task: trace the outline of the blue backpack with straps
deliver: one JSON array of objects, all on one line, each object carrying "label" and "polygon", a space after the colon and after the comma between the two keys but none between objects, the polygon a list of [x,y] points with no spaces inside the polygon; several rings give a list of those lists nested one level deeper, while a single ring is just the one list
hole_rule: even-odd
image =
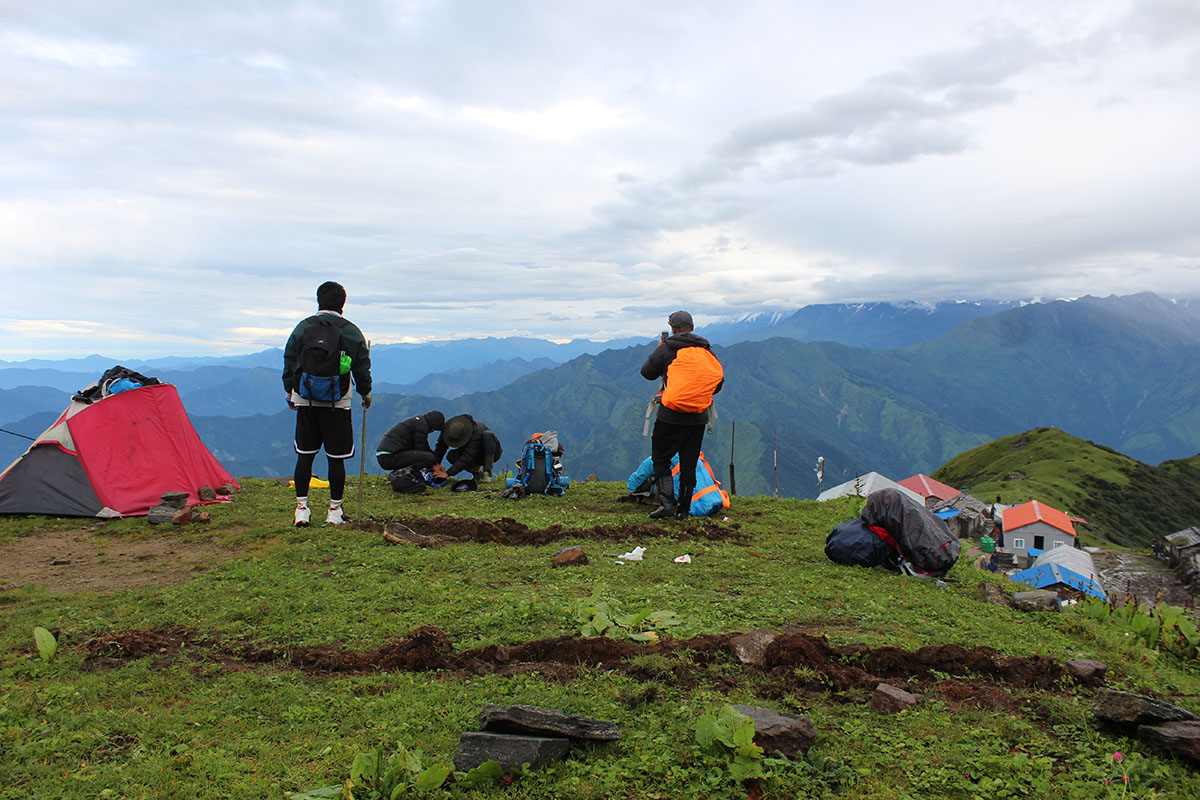
[{"label": "blue backpack with straps", "polygon": [[525,443],[517,467],[517,476],[506,480],[506,490],[519,486],[522,493],[529,494],[544,494],[561,496],[569,486],[570,482],[569,478],[562,474],[561,454],[563,449],[557,443],[557,435],[550,431]]}]

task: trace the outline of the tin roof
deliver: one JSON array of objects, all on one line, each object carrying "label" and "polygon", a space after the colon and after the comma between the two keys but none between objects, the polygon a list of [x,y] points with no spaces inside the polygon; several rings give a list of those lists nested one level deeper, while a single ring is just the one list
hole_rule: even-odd
[{"label": "tin roof", "polygon": [[917,474],[898,482],[900,485],[913,491],[925,498],[932,496],[942,500],[950,499],[961,492],[924,474]]},{"label": "tin roof", "polygon": [[1200,543],[1200,528],[1192,527],[1167,535],[1164,538],[1173,545],[1180,547],[1185,547]]},{"label": "tin roof", "polygon": [[1072,536],[1077,535],[1067,514],[1054,508],[1034,500],[1004,509],[1003,514],[1003,529],[1007,533],[1036,522],[1043,522]]},{"label": "tin roof", "polygon": [[871,472],[824,491],[818,496],[817,500],[822,502],[839,497],[853,495],[864,497],[885,488],[895,489],[911,498],[919,505],[924,506],[924,499],[910,489],[900,485],[888,478],[876,472]]}]

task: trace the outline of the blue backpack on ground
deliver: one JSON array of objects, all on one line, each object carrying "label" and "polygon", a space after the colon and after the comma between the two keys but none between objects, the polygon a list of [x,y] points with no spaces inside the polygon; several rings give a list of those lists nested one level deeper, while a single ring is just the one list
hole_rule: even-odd
[{"label": "blue backpack on ground", "polygon": [[[691,517],[711,516],[730,507],[730,496],[722,488],[702,451],[697,460],[694,489],[689,508]],[[654,471],[651,457],[647,457],[627,479],[627,488],[631,494],[649,493],[654,485]],[[678,455],[674,455],[671,459],[674,488],[677,498],[680,484],[679,477],[680,468]]]},{"label": "blue backpack on ground", "polygon": [[524,444],[520,459],[517,463],[517,476],[506,480],[506,492],[517,487],[520,494],[544,494],[561,496],[569,486],[570,482],[569,478],[562,474],[561,456],[563,449],[554,430],[536,434]]}]

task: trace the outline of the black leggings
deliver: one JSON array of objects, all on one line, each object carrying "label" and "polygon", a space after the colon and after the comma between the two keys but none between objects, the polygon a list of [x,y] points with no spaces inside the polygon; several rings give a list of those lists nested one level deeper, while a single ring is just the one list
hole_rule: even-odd
[{"label": "black leggings", "polygon": [[[310,484],[315,453],[298,454],[293,476],[297,497],[307,497]],[[330,485],[330,500],[335,501],[342,500],[344,491],[346,475],[344,459],[327,458],[328,464],[328,478]]]}]

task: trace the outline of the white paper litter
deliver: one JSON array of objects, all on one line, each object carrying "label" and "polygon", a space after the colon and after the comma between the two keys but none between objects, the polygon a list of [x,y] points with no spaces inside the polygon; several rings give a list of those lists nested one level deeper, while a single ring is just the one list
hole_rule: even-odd
[{"label": "white paper litter", "polygon": [[618,558],[625,561],[642,561],[646,548],[640,546],[635,548],[631,551],[621,555]]},{"label": "white paper litter", "polygon": [[674,563],[691,563],[692,560],[689,554],[684,554],[674,559]]}]

